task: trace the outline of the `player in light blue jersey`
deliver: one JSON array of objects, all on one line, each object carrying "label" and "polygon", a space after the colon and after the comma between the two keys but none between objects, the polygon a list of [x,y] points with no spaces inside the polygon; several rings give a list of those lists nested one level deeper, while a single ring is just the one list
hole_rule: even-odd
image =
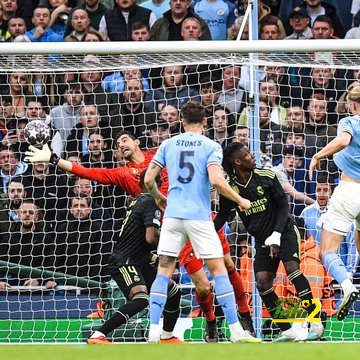
[{"label": "player in light blue jersey", "polygon": [[[205,261],[214,279],[215,287],[215,293],[229,324],[232,342],[260,342],[243,329],[238,321],[234,293],[227,274],[223,259],[223,253],[221,244],[210,216],[210,189],[211,183],[222,194],[238,204],[244,210],[250,208],[250,202],[233,191],[224,178],[221,169],[222,151],[219,145],[202,135],[205,118],[205,108],[197,102],[190,101],[182,107],[182,122],[186,132],[163,142],[152,160],[145,177],[145,185],[161,209],[165,209],[163,224],[158,247],[159,263],[157,276],[151,288],[150,295],[150,318],[149,343],[159,342],[161,329],[159,323],[167,298],[167,289],[169,280],[173,273],[178,255],[188,239],[190,239],[195,255]],[[169,181],[169,189],[167,198],[160,193],[156,185],[155,179],[164,166],[167,166]]]},{"label": "player in light blue jersey", "polygon": [[320,220],[323,224],[320,243],[322,260],[326,268],[341,286],[344,293],[343,300],[338,309],[337,316],[338,320],[343,320],[348,314],[351,306],[359,296],[359,292],[348,277],[346,272],[346,268],[344,264],[337,253],[338,248],[355,220],[356,227],[356,234],[357,250],[360,251],[360,86],[356,86],[349,92],[348,99],[349,108],[353,116],[346,117],[339,122],[337,137],[328,144],[319,152],[313,156],[309,170],[309,175],[311,180],[314,169],[318,166],[320,159],[333,155],[335,163],[342,172],[340,184],[335,188],[327,212],[323,214]]}]

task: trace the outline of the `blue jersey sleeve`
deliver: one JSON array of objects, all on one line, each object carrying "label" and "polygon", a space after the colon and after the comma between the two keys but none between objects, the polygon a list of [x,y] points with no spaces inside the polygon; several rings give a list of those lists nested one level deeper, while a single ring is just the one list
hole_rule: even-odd
[{"label": "blue jersey sleeve", "polygon": [[164,168],[166,166],[165,153],[165,149],[166,145],[168,142],[168,140],[165,140],[160,146],[157,151],[155,155],[151,161],[152,162],[159,166],[160,168]]},{"label": "blue jersey sleeve", "polygon": [[223,155],[222,149],[220,145],[214,142],[211,146],[209,154],[207,161],[207,166],[214,164],[218,164],[221,166]]},{"label": "blue jersey sleeve", "polygon": [[352,119],[351,117],[348,117],[341,119],[338,125],[337,134],[338,135],[339,135],[343,132],[347,132],[353,136],[354,134]]}]

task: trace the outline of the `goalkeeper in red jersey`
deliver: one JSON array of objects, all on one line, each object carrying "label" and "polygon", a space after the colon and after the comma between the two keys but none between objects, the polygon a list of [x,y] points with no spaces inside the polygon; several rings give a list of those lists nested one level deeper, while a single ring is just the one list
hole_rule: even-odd
[{"label": "goalkeeper in red jersey", "polygon": [[[46,144],[41,150],[30,146],[25,160],[32,162],[48,162],[68,172],[80,177],[96,181],[99,183],[109,185],[116,185],[125,191],[129,196],[136,197],[141,193],[141,188],[139,182],[141,172],[148,168],[151,160],[156,152],[157,148],[145,151],[141,150],[140,146],[140,142],[131,132],[123,131],[118,134],[115,139],[116,147],[119,157],[126,161],[126,165],[111,169],[103,168],[86,168],[76,163],[59,158]],[[217,341],[217,332],[215,326],[215,316],[213,310],[213,296],[210,288],[210,284],[203,269],[203,264],[201,260],[190,256],[191,251],[189,251],[188,256],[184,255],[182,258],[196,287],[199,304],[208,321],[208,325],[206,341]],[[225,256],[227,269],[229,273],[230,280],[234,288],[236,298],[244,329],[253,332],[252,322],[250,317],[242,314],[249,313],[247,307],[245,309],[246,297],[240,277],[236,270],[229,254],[229,248],[226,240],[222,243]],[[165,196],[168,190],[168,179],[166,169],[163,169],[160,174],[161,185],[160,190]],[[243,323],[246,316],[247,325]],[[185,254],[189,249],[184,247]]]}]

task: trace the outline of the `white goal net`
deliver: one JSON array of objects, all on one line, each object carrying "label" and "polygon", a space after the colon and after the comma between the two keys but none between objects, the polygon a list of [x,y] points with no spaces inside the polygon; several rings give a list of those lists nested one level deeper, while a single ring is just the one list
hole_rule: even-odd
[{"label": "white goal net", "polygon": [[[91,169],[127,166],[114,141],[117,134],[125,129],[137,136],[144,151],[152,151],[166,139],[181,132],[180,109],[189,100],[199,101],[205,106],[207,121],[206,134],[224,147],[233,142],[242,142],[257,151],[259,168],[274,170],[287,193],[290,211],[300,228],[301,269],[310,282],[314,297],[321,299],[326,341],[360,341],[360,304],[356,302],[345,320],[340,322],[335,317],[336,309],[342,296],[338,285],[325,270],[319,257],[320,226],[316,222],[325,208],[339,179],[339,172],[332,159],[324,160],[314,179],[309,179],[308,170],[311,157],[335,137],[338,121],[348,115],[347,91],[360,82],[360,54],[346,41],[320,42],[315,40],[294,44],[288,41],[225,43],[168,43],[156,50],[157,44],[145,44],[143,50],[136,44],[95,44],[91,51],[82,46],[73,50],[66,42],[59,48],[44,48],[39,44],[15,44],[6,48],[0,56],[0,326],[0,342],[81,342],[119,307],[127,301],[107,272],[108,259],[117,241],[130,199],[125,190],[115,184],[92,181],[63,172],[51,165],[41,163],[32,165],[23,161],[29,144],[24,141],[24,127],[33,120],[41,119],[49,125],[52,132],[51,147],[57,155]],[[252,256],[251,240],[236,215],[230,219],[224,228],[234,262],[241,276],[257,332],[265,339],[274,339],[279,332],[265,309],[253,295]],[[205,322],[196,300],[193,285],[184,268],[179,266],[174,276],[182,290],[181,311],[175,334],[189,341],[204,341]],[[148,312],[144,311],[108,336],[122,342],[145,341]],[[353,228],[338,250],[354,285],[360,287],[360,273]],[[274,281],[276,292],[283,299],[297,296],[281,265]],[[226,338],[227,328],[219,313],[221,330]],[[218,197],[214,192],[212,209],[218,211]]]}]

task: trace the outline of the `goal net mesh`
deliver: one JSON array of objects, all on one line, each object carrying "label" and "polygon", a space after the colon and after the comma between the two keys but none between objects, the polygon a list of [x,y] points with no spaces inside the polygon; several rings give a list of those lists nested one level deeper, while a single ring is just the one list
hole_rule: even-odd
[{"label": "goal net mesh", "polygon": [[[137,135],[144,151],[156,148],[163,141],[181,131],[179,110],[188,100],[201,101],[206,109],[207,124],[204,133],[224,146],[236,141],[249,145],[257,140],[260,147],[258,167],[274,170],[287,193],[290,211],[300,228],[301,269],[310,282],[314,297],[321,299],[326,327],[324,338],[328,341],[360,341],[360,306],[356,303],[345,320],[340,322],[334,317],[342,295],[338,285],[324,269],[319,256],[320,227],[316,221],[325,210],[333,188],[338,184],[339,173],[332,159],[322,161],[316,180],[309,180],[308,169],[311,156],[334,138],[339,120],[348,115],[347,90],[360,81],[360,57],[356,52],[316,53],[229,54],[221,53],[96,55],[76,56],[52,55],[0,55],[0,135],[2,144],[0,154],[0,232],[0,342],[81,342],[119,307],[127,301],[107,272],[107,262],[117,240],[130,200],[128,194],[117,186],[79,178],[43,163],[32,165],[23,161],[28,146],[24,139],[24,126],[33,119],[43,119],[52,129],[51,147],[58,155],[89,168],[127,166],[114,141],[117,133],[125,129]],[[262,338],[271,339],[277,336],[279,330],[270,320],[265,308],[254,308],[252,294],[255,284],[252,276],[253,254],[250,238],[236,215],[225,226],[233,260],[242,278],[252,316],[261,316]],[[181,314],[175,333],[189,341],[203,341],[205,322],[197,304],[193,285],[184,268],[179,266],[174,275],[182,290]],[[145,341],[148,311],[144,311],[109,336],[117,341]],[[353,228],[338,250],[350,276],[358,287],[360,282],[357,254]],[[273,281],[277,294],[284,298],[296,298],[296,293],[281,264]],[[259,104],[254,107],[250,73],[253,65],[257,67],[255,81],[259,91]],[[214,212],[218,210],[217,193],[212,194]],[[259,131],[259,139],[254,139],[253,123]],[[258,113],[252,122],[251,115],[257,107]],[[300,326],[297,330],[303,334],[307,330]],[[224,322],[221,326],[225,336],[227,332]]]}]

